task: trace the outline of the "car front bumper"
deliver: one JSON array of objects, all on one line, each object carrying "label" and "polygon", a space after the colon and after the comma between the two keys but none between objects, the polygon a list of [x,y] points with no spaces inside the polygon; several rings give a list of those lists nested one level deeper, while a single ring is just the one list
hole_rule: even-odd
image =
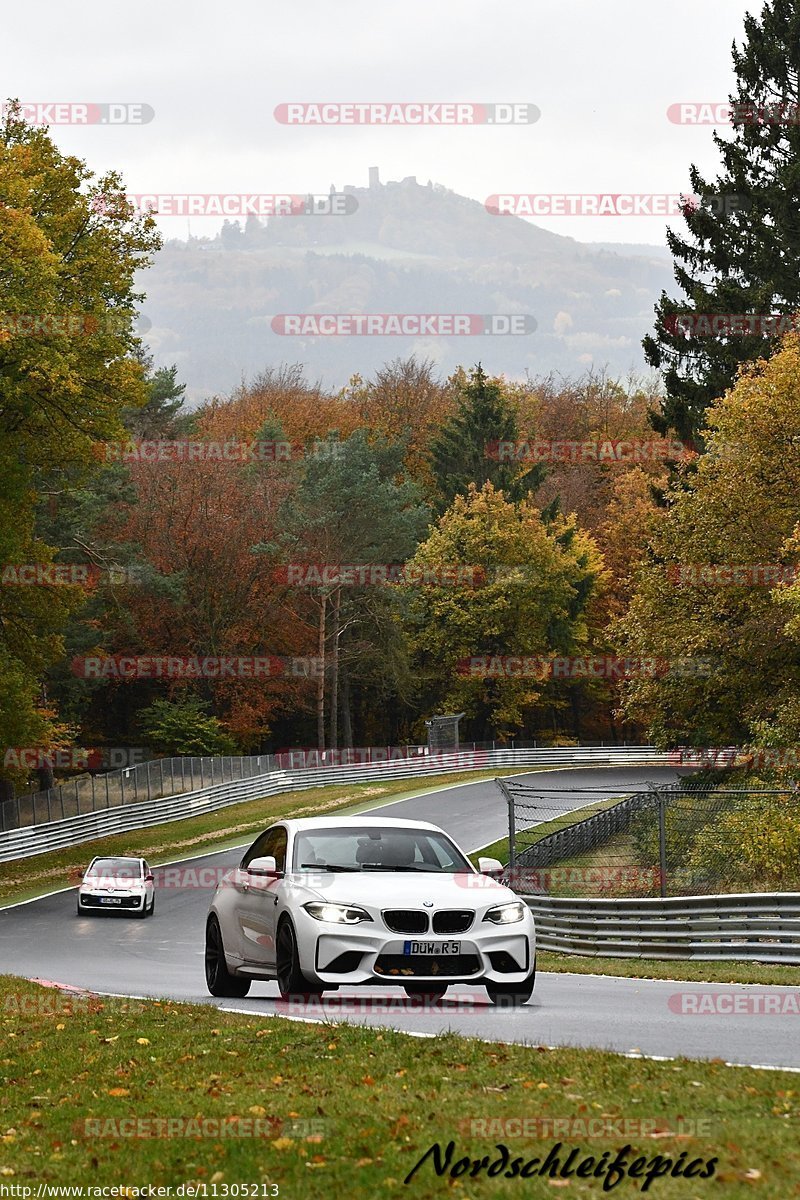
[{"label": "car front bumper", "polygon": [[[535,956],[535,935],[532,918],[528,917],[512,926],[504,928],[493,926],[471,928],[468,933],[452,937],[410,937],[383,931],[335,926],[304,916],[298,923],[298,945],[301,969],[306,976],[327,984],[389,984],[445,982],[450,983],[481,984],[487,981],[513,983],[526,979],[532,970]],[[411,953],[413,943],[422,941],[442,945],[458,942],[458,953],[423,954]]]},{"label": "car front bumper", "polygon": [[78,891],[78,904],[81,909],[96,911],[100,910],[110,912],[124,910],[141,910],[146,901],[146,895],[141,892],[122,893],[118,891],[114,892],[92,892]]}]

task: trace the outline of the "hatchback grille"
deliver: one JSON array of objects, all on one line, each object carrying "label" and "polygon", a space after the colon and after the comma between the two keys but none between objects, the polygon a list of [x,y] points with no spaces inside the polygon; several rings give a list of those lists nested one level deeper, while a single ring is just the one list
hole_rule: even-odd
[{"label": "hatchback grille", "polygon": [[398,955],[384,954],[378,956],[374,965],[375,974],[395,978],[400,982],[405,978],[416,976],[433,977],[463,977],[478,974],[481,968],[479,958],[470,954],[437,956],[429,955]]},{"label": "hatchback grille", "polygon": [[119,902],[111,904],[103,903],[100,897],[90,894],[84,894],[81,898],[81,905],[87,907],[97,907],[107,911],[111,911],[122,908],[133,908],[141,906],[141,898],[136,896],[124,896],[118,898]]},{"label": "hatchback grille", "polygon": [[394,932],[405,934],[415,934],[428,932],[428,913],[416,910],[400,910],[384,910],[383,916],[386,926]]},{"label": "hatchback grille", "polygon": [[453,934],[466,932],[470,927],[474,919],[474,912],[469,910],[445,910],[434,913],[432,924],[434,932],[438,934]]}]

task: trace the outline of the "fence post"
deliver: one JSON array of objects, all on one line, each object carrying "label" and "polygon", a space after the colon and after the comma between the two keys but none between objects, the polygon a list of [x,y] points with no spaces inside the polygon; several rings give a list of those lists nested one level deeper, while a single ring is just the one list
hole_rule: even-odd
[{"label": "fence post", "polygon": [[498,785],[507,802],[508,816],[508,832],[509,852],[508,873],[511,886],[514,886],[516,859],[516,842],[515,809],[513,797],[506,787],[501,779],[497,778],[493,781]]},{"label": "fence post", "polygon": [[667,897],[667,874],[666,851],[666,824],[665,820],[666,800],[666,796],[662,790],[658,794],[659,844],[660,868],[660,893],[662,898]]}]

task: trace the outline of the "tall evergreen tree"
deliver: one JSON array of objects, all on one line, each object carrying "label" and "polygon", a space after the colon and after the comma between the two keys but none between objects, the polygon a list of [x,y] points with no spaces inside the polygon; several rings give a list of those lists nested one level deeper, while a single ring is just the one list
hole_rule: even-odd
[{"label": "tall evergreen tree", "polygon": [[800,222],[797,217],[800,181],[800,0],[769,0],[758,17],[746,14],[744,46],[732,49],[736,83],[735,94],[731,95],[732,129],[730,136],[712,135],[722,158],[722,168],[713,183],[704,179],[694,164],[690,169],[691,191],[698,199],[684,209],[685,235],[670,229],[666,237],[675,261],[674,274],[683,295],[674,299],[663,293],[656,307],[655,331],[643,340],[646,359],[664,374],[666,397],[660,413],[653,415],[653,424],[661,433],[673,428],[683,439],[692,439],[703,426],[706,407],[733,385],[740,363],[768,354],[778,339],[761,334],[722,336],[702,330],[686,333],[676,318],[685,314],[793,314],[800,309]]},{"label": "tall evergreen tree", "polygon": [[544,464],[538,463],[528,469],[521,469],[518,462],[497,457],[492,449],[500,442],[517,442],[519,435],[517,418],[500,381],[488,378],[479,363],[472,371],[467,382],[461,385],[457,412],[444,424],[431,450],[431,462],[441,513],[449,507],[456,495],[466,495],[472,483],[480,490],[486,482],[491,482],[495,490],[502,490],[508,500],[518,502],[540,486],[545,473]]}]

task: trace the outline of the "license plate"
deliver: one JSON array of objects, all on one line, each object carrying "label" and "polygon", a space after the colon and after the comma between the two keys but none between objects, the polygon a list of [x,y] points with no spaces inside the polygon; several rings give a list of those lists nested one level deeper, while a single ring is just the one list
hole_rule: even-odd
[{"label": "license plate", "polygon": [[122,905],[122,898],[118,897],[100,897],[98,902],[102,905]]},{"label": "license plate", "polygon": [[423,940],[404,941],[403,955],[458,955],[461,951],[461,942],[452,940],[442,942]]}]

